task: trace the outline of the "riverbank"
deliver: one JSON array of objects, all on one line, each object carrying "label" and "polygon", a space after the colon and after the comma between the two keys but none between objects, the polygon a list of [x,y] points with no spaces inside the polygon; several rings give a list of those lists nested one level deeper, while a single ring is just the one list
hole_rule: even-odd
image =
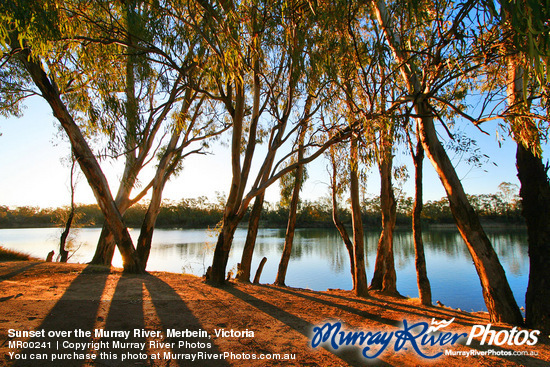
[{"label": "riverbank", "polygon": [[[104,359],[100,362],[91,363],[92,354],[99,358],[100,352],[87,351],[90,365],[151,365],[158,366],[191,364],[181,359],[161,360],[151,359],[154,354],[163,357],[168,352],[181,356],[189,352],[190,345],[177,347],[178,336],[167,337],[165,330],[205,330],[211,338],[193,340],[187,337],[188,342],[204,343],[207,353],[229,353],[225,361],[203,361],[197,365],[263,366],[267,365],[336,366],[373,364],[361,356],[358,348],[342,348],[334,352],[319,347],[311,348],[312,329],[317,325],[322,325],[328,320],[341,320],[346,329],[389,332],[403,329],[402,322],[412,323],[454,319],[453,323],[441,331],[452,333],[470,333],[474,325],[487,325],[489,321],[486,313],[469,313],[442,307],[427,307],[419,305],[416,300],[372,294],[368,299],[355,298],[350,291],[334,290],[323,292],[271,286],[233,283],[218,288],[205,284],[200,277],[170,273],[153,272],[147,275],[123,275],[119,269],[73,264],[30,262],[0,262],[0,359],[4,365],[11,365],[10,353],[32,354],[29,348],[16,350],[9,348],[9,341],[26,339],[8,337],[8,330],[132,330],[163,331],[158,335],[137,335],[136,342],[145,342],[147,359],[137,359],[120,364],[120,360]],[[550,364],[550,349],[548,335],[539,335],[537,344],[517,346],[509,345],[494,346],[480,345],[479,337],[470,345],[439,346],[421,349],[425,354],[432,355],[445,350],[456,355],[444,355],[432,361],[422,358],[411,348],[396,350],[393,343],[375,360],[374,365],[415,366],[434,362],[439,366],[481,365],[485,366],[546,365]],[[512,331],[512,327],[505,325],[493,325],[492,329]],[[277,355],[282,359],[268,361],[258,358]],[[99,342],[103,339],[92,335],[87,342]],[[110,353],[123,353],[111,345]],[[201,345],[195,344],[194,352],[201,351]],[[456,354],[475,353],[469,357]],[[45,341],[35,336],[32,341]],[[511,356],[520,352],[529,355]],[[501,354],[497,355],[479,355],[483,353]],[[254,355],[257,359],[245,359]],[[76,365],[58,363],[53,365]]]}]

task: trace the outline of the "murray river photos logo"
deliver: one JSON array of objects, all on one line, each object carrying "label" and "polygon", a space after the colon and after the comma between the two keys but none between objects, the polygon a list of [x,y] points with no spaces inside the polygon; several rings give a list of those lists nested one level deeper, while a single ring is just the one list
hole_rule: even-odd
[{"label": "murray river photos logo", "polygon": [[335,351],[345,346],[355,346],[361,348],[361,355],[368,359],[373,359],[378,357],[388,349],[393,348],[396,353],[402,350],[412,350],[420,356],[427,359],[436,359],[444,354],[443,348],[433,354],[426,354],[425,347],[447,347],[455,345],[463,338],[467,338],[465,345],[470,345],[474,338],[481,338],[480,344],[495,345],[500,346],[505,344],[518,346],[523,345],[536,345],[540,331],[534,330],[530,331],[524,330],[518,330],[515,326],[513,329],[496,331],[491,328],[491,324],[485,325],[474,325],[469,333],[446,332],[441,330],[449,326],[454,319],[437,321],[432,319],[431,325],[426,322],[409,323],[407,320],[403,320],[402,328],[394,331],[369,331],[345,330],[340,321],[332,322],[327,322],[323,325],[314,327],[310,345],[314,348],[321,346],[329,348]]}]

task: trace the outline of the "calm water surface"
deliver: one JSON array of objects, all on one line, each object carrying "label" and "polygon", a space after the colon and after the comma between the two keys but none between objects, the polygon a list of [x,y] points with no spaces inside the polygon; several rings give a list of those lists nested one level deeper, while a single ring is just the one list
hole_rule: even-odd
[{"label": "calm water surface", "polygon": [[[433,301],[439,300],[445,305],[469,311],[486,310],[478,277],[466,246],[456,231],[433,231],[425,231],[424,236],[428,275],[431,281]],[[348,254],[336,230],[328,229],[298,229],[295,236],[293,250],[286,277],[288,286],[321,290],[330,288],[351,289],[352,285]],[[214,233],[203,229],[169,230],[157,229],[154,235],[152,248],[147,270],[191,273],[197,275],[202,275],[211,263],[216,237]],[[500,231],[489,235],[502,264],[519,306],[523,306],[529,271],[526,234],[521,231]],[[0,229],[0,245],[25,252],[44,259],[51,250],[57,251],[60,229],[50,228],[34,229]],[[418,297],[414,264],[414,250],[411,232],[396,232],[394,246],[398,291],[405,296]],[[252,268],[254,273],[262,257],[268,257],[260,282],[273,283],[275,278],[284,240],[285,229],[261,229],[259,233]],[[74,230],[71,249],[76,250],[69,261],[85,263],[91,259],[101,229],[87,228]],[[370,282],[374,268],[379,232],[367,232],[365,236],[367,249],[367,276]],[[246,229],[237,229],[227,269],[235,270],[240,259],[246,236]],[[117,252],[113,264],[120,267],[122,263]],[[130,230],[135,242],[139,234],[138,230]]]}]

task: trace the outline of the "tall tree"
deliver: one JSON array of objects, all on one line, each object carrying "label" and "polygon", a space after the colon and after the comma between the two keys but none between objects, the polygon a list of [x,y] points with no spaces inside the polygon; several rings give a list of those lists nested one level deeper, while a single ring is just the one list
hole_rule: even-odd
[{"label": "tall tree", "polygon": [[141,272],[141,266],[131,238],[113,199],[106,179],[95,157],[81,131],[62,100],[59,89],[45,72],[41,62],[37,61],[37,56],[31,54],[30,48],[24,46],[26,40],[20,38],[18,32],[12,30],[11,37],[11,53],[21,62],[44,99],[48,102],[54,114],[69,137],[73,152],[92,189],[108,225],[113,233],[122,256],[124,269],[128,272]]},{"label": "tall tree", "polygon": [[[482,285],[483,294],[492,322],[498,321],[521,325],[523,321],[522,317],[506,278],[505,273],[491,244],[480,223],[477,215],[469,203],[461,183],[452,164],[438,138],[434,124],[434,116],[430,103],[430,85],[426,85],[425,77],[431,72],[435,72],[435,80],[440,81],[442,70],[422,70],[412,55],[408,55],[392,19],[385,1],[381,0],[371,2],[375,18],[383,32],[387,42],[398,65],[403,81],[406,85],[409,93],[413,97],[413,104],[417,117],[421,141],[427,155],[439,176],[447,193],[451,209],[459,230],[471,254]],[[463,21],[473,7],[474,3],[468,3],[455,13],[452,21],[452,25],[431,49],[435,58],[441,60],[443,48],[449,45],[455,39],[455,35],[462,31]]]},{"label": "tall tree", "polygon": [[550,64],[550,41],[548,21],[549,9],[536,2],[521,1],[517,2],[501,1],[502,43],[505,49],[503,62],[507,69],[506,87],[508,110],[505,115],[510,127],[511,134],[517,144],[516,163],[519,179],[521,183],[520,195],[522,200],[522,213],[527,223],[530,266],[529,281],[526,296],[525,324],[529,327],[550,332],[550,291],[549,287],[550,271],[548,264],[550,260],[550,214],[548,210],[550,203],[550,182],[548,176],[548,166],[543,163],[541,144],[541,121],[532,115],[531,106],[537,100],[547,104],[537,93],[548,94],[547,75]]},{"label": "tall tree", "polygon": [[393,150],[394,132],[395,128],[394,123],[386,119],[381,119],[379,140],[377,150],[378,152],[377,157],[381,181],[380,205],[382,214],[382,232],[379,239],[374,273],[370,288],[390,294],[397,294],[395,265],[393,249],[393,232],[395,227],[397,202],[395,198],[392,182],[393,168]]},{"label": "tall tree", "polygon": [[340,156],[343,147],[339,147],[339,143],[330,148],[328,153],[330,166],[330,184],[332,208],[332,220],[340,235],[348,253],[350,261],[350,269],[353,285],[353,289],[355,289],[355,265],[354,248],[353,243],[344,224],[340,218],[339,199],[343,191],[344,181],[341,177],[343,176],[342,172],[342,161],[348,161]]},{"label": "tall tree", "polygon": [[[110,15],[100,14],[103,18],[93,17],[96,13],[88,14],[88,8],[79,8],[74,11],[95,32],[76,39],[103,48],[107,45],[121,44],[125,51],[120,54],[107,53],[107,57],[122,59],[124,73],[119,76],[110,72],[106,74],[116,80],[120,77],[123,96],[120,101],[116,90],[106,91],[100,100],[104,105],[103,109],[115,121],[123,121],[120,129],[120,147],[125,163],[115,201],[122,214],[152,190],[151,197],[138,239],[137,250],[143,269],[145,269],[150,251],[154,225],[159,212],[163,189],[170,177],[180,170],[181,161],[189,155],[203,152],[209,141],[227,129],[214,115],[212,107],[205,108],[205,95],[196,91],[204,79],[204,72],[200,69],[205,67],[208,57],[193,28],[166,9],[159,9],[139,0],[123,3],[120,22],[111,12],[115,7],[108,9]],[[110,264],[115,244],[107,226],[102,231],[92,263]],[[153,177],[134,198],[129,198],[135,188],[143,168],[156,159],[158,163]],[[163,139],[158,137],[163,130],[170,132],[168,143],[163,145]],[[102,90],[102,85],[100,81],[95,89]]]},{"label": "tall tree", "polygon": [[[177,29],[182,35],[190,30],[179,27],[168,17],[161,17],[148,4],[132,1],[117,6],[103,7],[98,4],[89,8],[79,3],[68,2],[58,8],[59,15],[68,14],[78,26],[65,31],[61,36],[52,37],[53,50],[48,63],[49,74],[60,82],[61,87],[56,90],[78,123],[86,129],[87,134],[108,135],[110,139],[106,152],[121,153],[125,159],[125,166],[115,202],[119,215],[145,195],[153,187],[153,194],[138,245],[139,271],[145,271],[152,233],[164,184],[177,169],[181,159],[189,154],[202,151],[196,145],[203,140],[217,135],[225,129],[210,118],[197,119],[203,101],[193,89],[202,74],[196,72],[197,64],[204,61],[204,52],[196,43],[196,39],[190,36],[183,42],[173,42],[173,38],[158,33],[158,29]],[[107,217],[94,262],[110,264],[115,244],[118,240]],[[130,195],[138,179],[138,174],[146,164],[151,162],[158,150],[162,152],[154,179],[132,200]],[[172,132],[169,144],[162,147],[162,140],[157,136],[163,127]],[[181,111],[169,118],[171,112],[179,106]]]},{"label": "tall tree", "polygon": [[359,164],[359,136],[353,135],[350,142],[350,195],[353,230],[354,258],[355,269],[354,280],[354,290],[356,295],[362,297],[368,296],[368,284],[366,276],[364,241],[364,235],[360,203]]},{"label": "tall tree", "polygon": [[[285,286],[286,275],[288,266],[290,259],[295,231],[298,207],[302,183],[304,179],[305,169],[303,164],[298,164],[296,171],[292,172],[294,184],[293,186],[291,199],[289,207],[289,215],[282,255],[279,264],[277,275],[275,280],[275,284],[281,286]],[[307,130],[307,120],[300,128],[297,144],[298,145],[297,160],[299,162],[303,161],[304,155],[304,143]]]},{"label": "tall tree", "polygon": [[415,254],[415,265],[417,276],[417,282],[421,304],[431,306],[432,302],[431,286],[427,274],[424,246],[422,236],[422,228],[421,217],[423,206],[423,171],[424,149],[418,135],[418,128],[415,135],[417,136],[416,149],[413,148],[412,138],[408,135],[408,141],[415,171],[415,189],[414,204],[412,212],[412,225]]},{"label": "tall tree", "polygon": [[[301,2],[277,3],[259,3],[251,7],[246,4],[224,4],[217,6],[202,4],[209,17],[214,20],[213,27],[206,37],[215,37],[208,42],[218,57],[219,73],[217,98],[222,101],[233,123],[231,142],[232,181],[224,213],[223,222],[214,253],[210,282],[220,284],[225,281],[225,272],[235,230],[246,212],[251,201],[285,174],[293,170],[300,164],[304,164],[316,158],[333,143],[346,137],[349,131],[342,131],[321,144],[311,139],[304,146],[316,146],[315,150],[302,161],[281,168],[281,164],[295,152],[290,152],[274,163],[277,152],[298,130],[300,119],[289,121],[298,104],[297,85],[304,75],[305,34],[308,30],[307,17],[311,15],[311,9]],[[268,138],[268,150],[262,161],[251,187],[245,195],[250,174],[259,132],[260,117],[268,104],[277,108],[271,108],[272,124],[266,130]],[[249,119],[245,112],[247,90],[251,92],[252,98]],[[227,38],[231,47],[222,49],[217,46],[223,43],[220,37]],[[283,19],[281,24],[272,23],[272,19]],[[228,15],[233,21],[226,23]],[[252,55],[247,60],[243,55]],[[241,163],[241,152],[245,155]],[[304,115],[302,106],[300,115]]]}]

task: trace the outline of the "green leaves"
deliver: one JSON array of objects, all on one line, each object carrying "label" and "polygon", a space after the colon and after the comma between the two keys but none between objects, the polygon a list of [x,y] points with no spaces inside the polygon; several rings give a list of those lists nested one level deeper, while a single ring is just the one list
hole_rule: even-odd
[{"label": "green leaves", "polygon": [[517,51],[523,53],[526,57],[526,63],[539,84],[543,86],[548,78],[548,69],[550,54],[550,2],[547,0],[500,0],[502,23],[508,26],[511,31],[513,46]]}]

